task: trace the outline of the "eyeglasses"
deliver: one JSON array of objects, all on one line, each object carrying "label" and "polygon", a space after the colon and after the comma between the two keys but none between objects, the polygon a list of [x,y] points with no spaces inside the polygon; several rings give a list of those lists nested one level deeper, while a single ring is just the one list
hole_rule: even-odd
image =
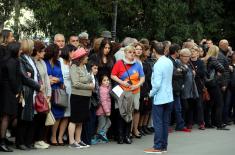
[{"label": "eyeglasses", "polygon": [[73,40],[70,42],[78,42],[78,40]]},{"label": "eyeglasses", "polygon": [[134,50],[143,50],[141,49],[135,48],[137,49]]}]

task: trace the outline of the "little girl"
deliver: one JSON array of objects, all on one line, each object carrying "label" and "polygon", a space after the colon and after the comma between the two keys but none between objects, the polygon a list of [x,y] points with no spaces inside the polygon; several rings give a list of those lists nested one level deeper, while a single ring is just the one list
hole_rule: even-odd
[{"label": "little girl", "polygon": [[110,81],[107,75],[103,75],[99,80],[100,84],[99,91],[100,101],[100,105],[96,112],[96,114],[98,117],[98,124],[97,133],[98,135],[103,141],[108,142],[108,138],[107,138],[106,134],[108,130],[111,125],[111,122],[109,118],[111,111],[111,106],[110,89],[111,91]]}]

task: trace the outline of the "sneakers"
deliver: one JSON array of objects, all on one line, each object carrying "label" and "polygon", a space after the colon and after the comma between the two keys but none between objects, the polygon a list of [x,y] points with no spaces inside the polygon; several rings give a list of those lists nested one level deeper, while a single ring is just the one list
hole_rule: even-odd
[{"label": "sneakers", "polygon": [[105,132],[103,131],[99,131],[101,132],[98,132],[99,137],[104,141],[108,142],[109,141]]},{"label": "sneakers", "polygon": [[163,151],[159,149],[149,148],[150,149],[145,149],[144,152],[147,153],[161,154],[163,153]]},{"label": "sneakers", "polygon": [[70,148],[80,148],[80,145],[75,141],[74,143],[69,145]]},{"label": "sneakers", "polygon": [[46,143],[43,141],[37,141],[36,143],[35,141],[34,147],[38,149],[48,149],[50,145]]},{"label": "sneakers", "polygon": [[81,149],[90,147],[91,146],[86,144],[82,141],[79,142],[79,143],[75,141],[74,143],[69,145],[70,148],[77,148]]}]

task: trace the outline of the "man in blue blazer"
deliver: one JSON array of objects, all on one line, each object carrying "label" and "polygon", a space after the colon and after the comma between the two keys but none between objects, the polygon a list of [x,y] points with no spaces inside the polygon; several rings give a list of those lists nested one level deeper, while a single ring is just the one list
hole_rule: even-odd
[{"label": "man in blue blazer", "polygon": [[144,152],[149,153],[160,153],[165,152],[167,151],[168,139],[168,133],[169,117],[171,112],[170,107],[170,105],[173,100],[172,81],[173,69],[173,65],[170,59],[165,56],[164,53],[164,48],[163,43],[159,42],[153,44],[153,51],[156,55],[158,60],[157,61],[154,65],[153,70],[151,81],[152,86],[152,90],[150,92],[150,97],[153,97],[152,118],[155,131],[154,140],[154,144],[153,148],[148,149],[144,150]]}]

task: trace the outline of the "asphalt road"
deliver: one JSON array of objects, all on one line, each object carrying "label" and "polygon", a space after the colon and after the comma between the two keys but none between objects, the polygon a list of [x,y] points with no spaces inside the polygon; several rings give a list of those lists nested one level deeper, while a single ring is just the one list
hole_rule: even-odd
[{"label": "asphalt road", "polygon": [[[204,131],[201,131],[195,128],[191,133],[176,132],[170,133],[169,137],[169,141],[168,152],[163,154],[170,155],[235,155],[235,125],[231,125],[233,126],[229,126],[230,131],[219,131],[215,129],[208,129]],[[85,149],[80,149],[70,148],[67,146],[61,146],[57,147],[55,146],[48,148],[50,149],[42,150],[22,151],[14,149],[14,153],[8,153],[0,152],[0,155],[8,154],[21,155],[144,155],[143,150],[147,148],[152,147],[153,139],[153,135],[149,135],[139,139],[133,139],[133,143],[130,145],[126,144],[120,145],[116,144],[116,142],[111,142],[107,144],[102,144],[94,145],[89,148]]]}]

